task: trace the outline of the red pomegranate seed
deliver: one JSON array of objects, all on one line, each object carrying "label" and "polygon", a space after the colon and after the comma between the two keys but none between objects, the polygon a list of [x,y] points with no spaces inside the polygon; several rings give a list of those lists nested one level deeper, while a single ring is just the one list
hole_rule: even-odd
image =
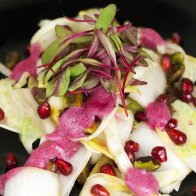
[{"label": "red pomegranate seed", "polygon": [[14,168],[18,166],[18,162],[14,154],[12,153],[8,153],[6,157],[5,164],[6,162],[6,170],[9,170]]},{"label": "red pomegranate seed", "polygon": [[134,116],[136,121],[138,122],[147,121],[147,119],[146,115],[144,111],[139,111],[137,112],[136,112]]},{"label": "red pomegranate seed", "polygon": [[106,188],[105,189],[102,185],[98,184],[96,184],[92,186],[91,189],[91,194],[94,196],[109,196],[110,195]]},{"label": "red pomegranate seed", "polygon": [[169,99],[170,99],[169,95],[165,94],[161,94],[157,97],[157,101],[162,102],[168,104],[169,103]]},{"label": "red pomegranate seed", "polygon": [[181,96],[181,100],[185,102],[186,103],[190,103],[194,100],[193,99],[192,95],[188,92],[183,92]]},{"label": "red pomegranate seed", "polygon": [[192,192],[193,196],[196,196],[196,186],[195,184],[192,188]]},{"label": "red pomegranate seed", "polygon": [[151,152],[151,154],[153,157],[161,162],[166,162],[167,160],[167,155],[165,147],[161,146],[157,146],[153,148]]},{"label": "red pomegranate seed", "polygon": [[180,145],[186,143],[187,139],[187,138],[186,134],[182,132],[179,130],[175,129],[171,129],[168,133],[168,134],[170,138],[176,145]]},{"label": "red pomegranate seed", "polygon": [[38,106],[37,111],[38,114],[41,119],[45,119],[49,117],[51,115],[51,111],[50,104],[48,102],[44,102]]},{"label": "red pomegranate seed", "polygon": [[5,114],[3,110],[0,108],[0,121],[4,119]]},{"label": "red pomegranate seed", "polygon": [[125,145],[125,151],[127,152],[131,151],[132,152],[138,152],[139,150],[139,144],[138,143],[133,141],[134,140],[130,140],[126,142]]},{"label": "red pomegranate seed", "polygon": [[172,42],[177,44],[181,44],[182,41],[180,35],[176,32],[174,32],[171,36],[171,40]]},{"label": "red pomegranate seed", "polygon": [[113,176],[116,176],[116,173],[112,165],[108,163],[107,163],[103,165],[102,165],[100,169],[100,172],[103,173]]},{"label": "red pomegranate seed", "polygon": [[194,86],[192,81],[191,80],[187,78],[183,78],[181,81],[181,90],[182,92],[191,93],[193,92],[193,86]]},{"label": "red pomegranate seed", "polygon": [[172,65],[171,60],[171,56],[168,54],[164,54],[163,56],[162,54],[161,62],[161,66],[164,71],[168,72],[171,68]]},{"label": "red pomegranate seed", "polygon": [[54,158],[54,164],[55,162],[58,171],[62,174],[66,176],[70,175],[71,174],[73,170],[73,166],[68,162],[63,160],[64,159],[60,159],[56,158],[55,160]]},{"label": "red pomegranate seed", "polygon": [[128,157],[132,164],[135,160],[135,156],[134,152],[130,151],[128,152],[127,153]]},{"label": "red pomegranate seed", "polygon": [[167,123],[165,126],[165,130],[168,131],[177,127],[178,123],[177,119],[171,118]]}]

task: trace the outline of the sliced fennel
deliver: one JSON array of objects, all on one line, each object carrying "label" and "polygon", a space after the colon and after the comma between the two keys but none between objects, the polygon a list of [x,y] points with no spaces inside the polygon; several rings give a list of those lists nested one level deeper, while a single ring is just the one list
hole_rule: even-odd
[{"label": "sliced fennel", "polygon": [[116,154],[111,153],[111,151],[108,145],[107,138],[105,132],[109,131],[108,130],[109,125],[112,124],[113,121],[115,121],[115,130],[116,128],[118,132],[120,132],[118,140],[120,146],[124,146],[124,145],[128,138],[131,132],[132,128],[133,120],[133,116],[131,112],[129,112],[128,118],[125,114],[123,109],[119,107],[117,111],[110,121],[108,123],[104,131],[95,138],[88,141],[81,141],[88,149],[95,153],[101,153],[110,158],[115,160],[115,158]]},{"label": "sliced fennel", "polygon": [[98,173],[93,175],[88,178],[80,194],[80,196],[91,196],[91,187],[96,184],[100,184],[101,185],[105,188],[106,188],[108,192],[109,192],[111,196],[129,196],[133,195],[125,184],[124,181],[116,177],[105,174]]},{"label": "sliced fennel", "polygon": [[192,82],[196,81],[196,58],[192,57],[193,56],[186,55],[185,58],[185,71],[182,77],[184,78],[188,78],[192,81],[194,81]]},{"label": "sliced fennel", "polygon": [[154,101],[157,97],[159,95],[163,93],[166,85],[166,79],[165,74],[162,69],[158,62],[156,61],[157,55],[154,57],[152,56],[153,60],[154,58],[154,63],[152,60],[148,59],[145,61],[148,61],[149,65],[149,66],[144,68],[144,67],[139,66],[135,68],[136,73],[134,76],[135,79],[141,80],[147,82],[147,84],[145,85],[138,86],[140,94],[136,93],[130,93],[129,96],[131,98],[138,102],[141,106],[146,107],[149,103]]},{"label": "sliced fennel", "polygon": [[[158,170],[154,171],[153,173],[155,176],[159,183],[160,188],[163,192],[163,193],[168,193],[172,191],[172,190],[176,188],[176,184],[178,184],[190,173],[191,169],[186,165],[184,161],[180,158],[166,145],[164,143],[159,137],[159,136],[155,131],[151,129],[145,124],[144,123],[140,123],[136,130],[134,130],[130,136],[130,139],[139,143],[140,144],[140,149],[138,153],[135,155],[138,157],[146,156],[150,156],[151,154],[151,150],[156,146],[163,146],[166,148],[167,156],[168,159],[167,162],[163,162]],[[167,187],[167,192],[165,192],[162,190],[166,189]],[[170,185],[173,183],[173,186]]]},{"label": "sliced fennel", "polygon": [[166,133],[159,131],[158,132],[158,133],[163,140],[171,149],[175,151],[176,154],[180,157],[196,172],[196,139],[195,141],[196,135],[196,110],[187,104],[179,100],[177,100],[172,104],[174,111],[173,118],[176,118],[178,121],[178,127],[176,127],[187,135],[187,139],[186,143],[180,146],[175,145],[170,139]]},{"label": "sliced fennel", "polygon": [[16,89],[12,88],[12,81],[9,79],[4,79],[0,81],[0,106],[3,110],[5,113],[5,119],[0,122],[0,127],[2,127],[15,132],[20,133],[21,140],[24,146],[28,152],[31,152],[32,148],[32,143],[38,138],[39,138],[46,133],[51,133],[54,129],[54,125],[50,119],[42,120],[41,120],[37,114],[37,106],[38,106],[31,93],[31,90],[27,88]]}]

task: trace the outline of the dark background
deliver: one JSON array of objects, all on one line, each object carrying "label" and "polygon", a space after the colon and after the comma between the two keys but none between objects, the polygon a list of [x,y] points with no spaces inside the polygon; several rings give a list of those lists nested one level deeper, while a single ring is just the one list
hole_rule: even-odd
[{"label": "dark background", "polygon": [[[38,28],[37,25],[40,19],[45,19],[47,18],[52,19],[66,15],[67,16],[72,17],[76,15],[79,10],[95,7],[103,7],[110,3],[115,3],[119,9],[117,17],[120,22],[130,19],[135,26],[146,26],[154,28],[164,37],[167,38],[174,32],[178,32],[182,37],[185,49],[187,53],[196,56],[196,0],[128,0],[124,1],[96,0],[0,0],[0,62],[3,61],[6,53],[11,50],[18,50],[24,53],[26,47],[29,43],[30,38]],[[0,173],[4,173],[4,160],[6,152],[13,151],[19,160],[20,164],[22,164],[28,156],[19,141],[17,134],[6,132],[0,130]],[[196,182],[196,175],[192,173],[183,183],[179,192],[177,193],[172,193],[172,196],[186,196],[191,195],[191,188]],[[78,187],[77,185],[72,194],[73,196],[78,195]]]}]

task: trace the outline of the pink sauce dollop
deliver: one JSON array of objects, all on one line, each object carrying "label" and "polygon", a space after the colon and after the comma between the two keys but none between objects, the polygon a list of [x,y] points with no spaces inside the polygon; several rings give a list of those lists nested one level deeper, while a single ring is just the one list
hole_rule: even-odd
[{"label": "pink sauce dollop", "polygon": [[160,128],[162,130],[166,129],[165,128],[166,123],[170,120],[171,116],[170,110],[166,104],[162,102],[155,101],[151,103],[145,108],[145,112],[147,117],[147,123],[149,127],[153,129],[158,128]]},{"label": "pink sauce dollop", "polygon": [[37,43],[36,43],[30,46],[30,56],[27,58],[21,61],[17,64],[13,70],[11,75],[10,78],[17,81],[20,80],[21,77],[24,72],[30,72],[28,73],[32,76],[36,76],[37,75],[36,70],[36,64],[38,60],[41,53],[41,48],[39,44]]},{"label": "pink sauce dollop", "polygon": [[154,30],[150,28],[141,28],[140,33],[140,38],[139,43],[141,46],[149,48],[153,50],[157,50],[157,46],[162,45],[166,44],[165,43],[165,40]]},{"label": "pink sauce dollop", "polygon": [[88,128],[92,126],[94,122],[96,117],[97,117],[102,120],[102,119],[112,111],[116,105],[117,96],[113,94],[113,95],[109,93],[102,87],[98,87],[95,91],[93,91],[88,100],[84,103],[82,107],[73,107],[64,112],[61,116],[59,120],[59,129],[57,129],[54,133],[47,135],[47,138],[51,140],[52,138],[65,137],[65,136],[69,138],[70,139],[74,139],[78,138],[83,137],[85,136],[83,132],[86,128]]},{"label": "pink sauce dollop", "polygon": [[130,168],[126,173],[125,178],[125,182],[129,189],[134,192],[137,196],[149,196],[154,194],[158,194],[159,187],[158,183],[156,179],[151,172],[147,172],[144,170],[143,170],[136,168]]}]

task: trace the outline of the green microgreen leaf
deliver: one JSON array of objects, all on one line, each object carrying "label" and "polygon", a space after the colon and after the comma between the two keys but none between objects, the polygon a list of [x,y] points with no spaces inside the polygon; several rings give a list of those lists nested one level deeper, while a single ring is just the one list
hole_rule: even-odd
[{"label": "green microgreen leaf", "polygon": [[58,96],[62,96],[67,92],[70,81],[70,70],[71,69],[67,68],[58,79],[56,94]]},{"label": "green microgreen leaf", "polygon": [[127,109],[131,110],[133,112],[141,111],[145,109],[139,104],[139,103],[132,99],[128,97],[127,100]]},{"label": "green microgreen leaf", "polygon": [[46,97],[50,97],[55,94],[55,91],[57,82],[57,78],[52,79],[49,83],[48,83],[46,91]]},{"label": "green microgreen leaf", "polygon": [[105,33],[107,32],[109,27],[115,16],[116,12],[116,6],[115,4],[111,4],[109,5],[102,10],[99,17],[98,17],[95,27],[95,29],[103,29],[104,34]]},{"label": "green microgreen leaf", "polygon": [[74,80],[68,89],[70,92],[74,91],[79,88],[83,86],[81,85],[83,85],[85,80],[86,80],[87,76],[87,72],[85,72],[85,73],[81,75],[74,79]]},{"label": "green microgreen leaf", "polygon": [[118,50],[116,51],[120,51],[124,48],[123,47],[122,43],[119,37],[119,34],[117,33],[113,34],[110,36],[110,37],[112,41],[115,45],[115,48]]},{"label": "green microgreen leaf", "polygon": [[71,77],[76,77],[80,75],[85,71],[86,71],[86,68],[84,64],[82,63],[78,63],[80,64],[77,64],[71,67],[70,69]]},{"label": "green microgreen leaf", "polygon": [[63,60],[62,58],[61,60],[60,60],[52,66],[52,69],[51,67],[52,70],[50,70],[46,72],[45,80],[44,80],[46,84],[47,80],[48,82],[49,80],[53,75],[54,73],[51,71],[53,70],[55,72],[56,71],[60,68],[64,61]]},{"label": "green microgreen leaf", "polygon": [[44,51],[44,53],[42,55],[41,59],[43,64],[45,64],[49,63],[52,59],[54,57],[61,51],[69,45],[69,42],[67,42],[63,43],[64,39],[65,38],[60,38],[56,40]]},{"label": "green microgreen leaf", "polygon": [[57,37],[62,38],[64,38],[74,33],[73,32],[73,31],[70,30],[60,25],[56,25],[55,28],[55,30]]}]

